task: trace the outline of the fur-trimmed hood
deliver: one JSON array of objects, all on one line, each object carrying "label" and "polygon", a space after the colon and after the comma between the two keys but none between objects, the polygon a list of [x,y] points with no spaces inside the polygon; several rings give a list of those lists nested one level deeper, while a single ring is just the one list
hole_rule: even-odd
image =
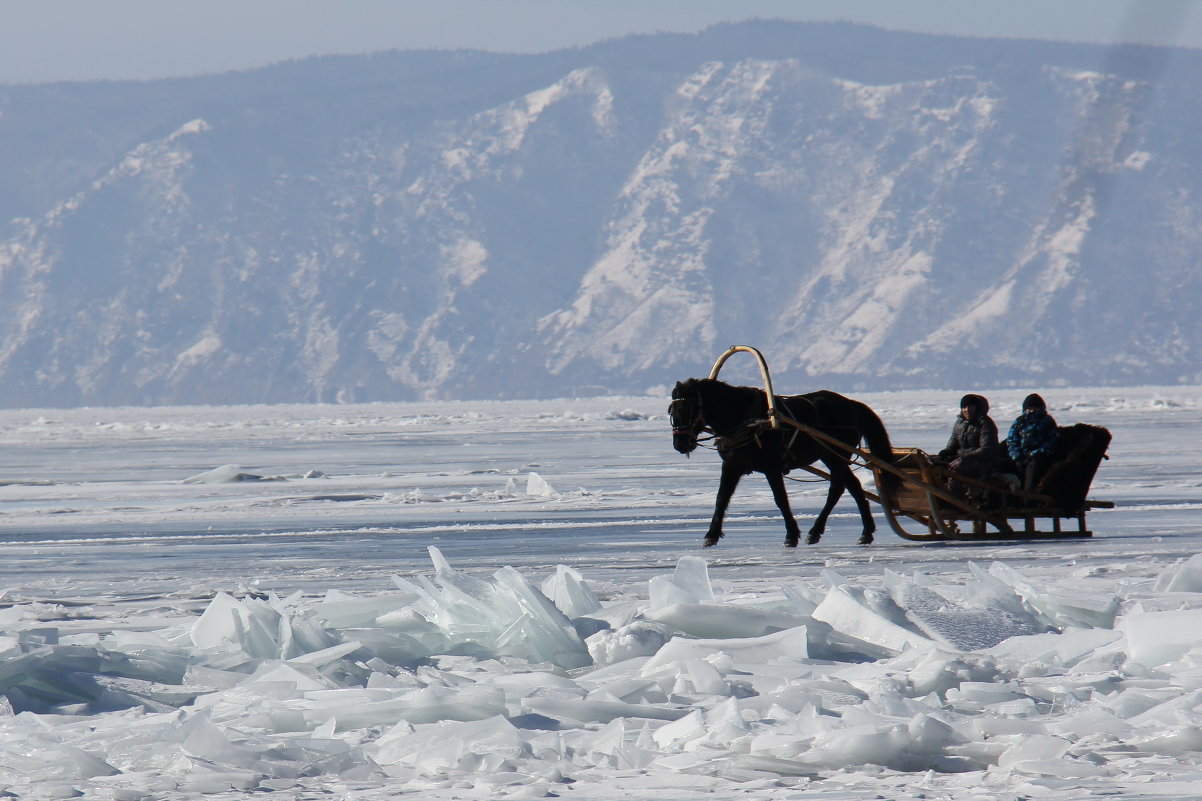
[{"label": "fur-trimmed hood", "polygon": [[969,393],[963,396],[960,402],[960,408],[971,405],[976,407],[978,412],[978,416],[985,416],[988,414],[990,407],[989,401],[982,395]]}]

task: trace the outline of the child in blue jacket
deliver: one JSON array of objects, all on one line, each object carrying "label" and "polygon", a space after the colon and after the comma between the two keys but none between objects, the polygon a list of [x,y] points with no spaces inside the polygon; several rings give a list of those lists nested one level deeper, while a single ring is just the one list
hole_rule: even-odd
[{"label": "child in blue jacket", "polygon": [[1053,417],[1047,413],[1046,404],[1040,395],[1032,393],[1023,401],[1023,412],[1016,418],[1009,431],[1006,443],[1009,456],[1019,468],[1024,490],[1033,491],[1052,460],[1059,435],[1058,427]]}]

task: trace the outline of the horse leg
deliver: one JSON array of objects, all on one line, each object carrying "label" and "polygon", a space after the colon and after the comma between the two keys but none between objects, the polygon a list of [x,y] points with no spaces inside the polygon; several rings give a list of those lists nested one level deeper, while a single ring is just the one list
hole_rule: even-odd
[{"label": "horse leg", "polygon": [[703,547],[710,547],[714,545],[723,537],[722,526],[725,514],[732,496],[743,474],[728,461],[723,461],[721,471],[719,487],[716,499],[714,512],[709,528],[703,541]]},{"label": "horse leg", "polygon": [[781,512],[785,522],[786,534],[784,545],[788,547],[797,547],[800,536],[800,529],[791,511],[789,500],[785,486],[783,473],[767,472],[765,476],[771,488],[776,505]]},{"label": "horse leg", "polygon": [[[830,477],[827,499],[822,509],[810,529],[806,540],[806,544],[814,544],[820,541],[821,537],[824,532],[829,517],[834,507],[846,488],[846,481],[839,469],[842,463],[836,462],[829,463],[823,462],[827,466]],[[845,472],[847,467],[843,466]]]},{"label": "horse leg", "polygon": [[872,515],[870,505],[860,482],[849,469],[847,477],[848,490],[857,503],[863,524],[863,532],[857,544],[864,545],[871,544],[874,540],[874,534],[876,527],[875,521]]},{"label": "horse leg", "polygon": [[838,473],[841,485],[840,492],[845,487],[852,496],[856,503],[862,520],[863,528],[858,544],[864,545],[871,544],[874,540],[875,522],[871,513],[870,506],[861,484],[847,464],[842,462],[829,465],[832,478]]}]

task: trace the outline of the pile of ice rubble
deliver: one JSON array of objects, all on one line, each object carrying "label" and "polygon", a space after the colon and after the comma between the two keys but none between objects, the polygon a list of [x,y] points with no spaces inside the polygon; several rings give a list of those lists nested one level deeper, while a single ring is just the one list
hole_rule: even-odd
[{"label": "pile of ice rubble", "polygon": [[434,576],[394,580],[396,591],[364,598],[333,591],[319,599],[216,595],[202,615],[161,630],[64,635],[46,623],[55,611],[32,603],[0,611],[0,685],[6,698],[0,719],[0,785],[15,794],[131,796],[129,788],[200,793],[294,787],[315,777],[415,787],[474,787],[528,798],[553,793],[557,784],[625,771],[696,773],[738,781],[776,777],[786,784],[863,765],[908,772],[1004,772],[1069,779],[1131,775],[1140,760],[1172,760],[1202,747],[1202,555],[1165,570],[1155,585],[1119,598],[1043,589],[1005,565],[971,566],[962,586],[886,572],[881,588],[856,587],[828,570],[822,592],[800,581],[760,597],[716,598],[703,559],[683,557],[672,575],[651,580],[648,599],[599,602],[585,579],[564,566],[537,587],[509,567],[486,580],[457,571],[433,548]]}]

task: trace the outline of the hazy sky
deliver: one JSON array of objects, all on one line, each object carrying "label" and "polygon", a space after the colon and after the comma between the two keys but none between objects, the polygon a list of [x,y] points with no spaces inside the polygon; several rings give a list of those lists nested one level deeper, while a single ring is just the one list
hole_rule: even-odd
[{"label": "hazy sky", "polygon": [[759,17],[798,20],[849,20],[914,31],[1104,42],[1129,41],[1202,47],[1202,0],[0,0],[0,82],[163,77],[240,69],[317,54],[368,52],[381,49],[458,48],[535,52],[594,42],[635,32],[694,31],[721,21]]}]

